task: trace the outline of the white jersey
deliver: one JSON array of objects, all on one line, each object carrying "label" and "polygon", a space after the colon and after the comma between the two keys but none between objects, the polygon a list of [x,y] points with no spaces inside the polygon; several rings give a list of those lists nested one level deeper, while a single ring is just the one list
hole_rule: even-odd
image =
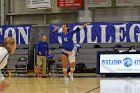
[{"label": "white jersey", "polygon": [[[3,48],[5,47],[0,47],[0,70],[4,68],[7,64],[8,59],[9,55],[7,49]],[[4,78],[1,72],[0,73],[0,83]]]}]

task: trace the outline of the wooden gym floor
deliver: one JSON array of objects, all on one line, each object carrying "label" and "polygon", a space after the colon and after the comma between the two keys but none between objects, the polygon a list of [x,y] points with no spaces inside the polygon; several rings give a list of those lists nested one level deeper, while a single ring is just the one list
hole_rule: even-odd
[{"label": "wooden gym floor", "polygon": [[23,77],[12,77],[10,80],[10,87],[4,92],[7,93],[139,93],[140,91],[140,79],[138,78],[107,78],[89,77],[81,77],[75,78],[73,82],[69,80],[69,84],[66,88],[63,83],[63,78],[53,77],[45,78]]}]

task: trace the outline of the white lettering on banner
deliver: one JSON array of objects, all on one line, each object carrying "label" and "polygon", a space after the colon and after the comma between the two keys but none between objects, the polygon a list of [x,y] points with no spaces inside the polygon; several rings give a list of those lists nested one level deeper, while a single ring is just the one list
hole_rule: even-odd
[{"label": "white lettering on banner", "polygon": [[4,34],[2,32],[2,28],[0,28],[0,35]]},{"label": "white lettering on banner", "polygon": [[4,38],[8,37],[9,32],[11,31],[12,32],[12,36],[16,41],[16,33],[14,28],[10,27],[5,30]]},{"label": "white lettering on banner", "polygon": [[78,43],[83,43],[84,41],[85,34],[84,29],[81,29],[80,32],[80,42]]},{"label": "white lettering on banner", "polygon": [[89,25],[85,27],[87,27],[87,43],[92,43],[97,42],[97,36],[94,42],[92,42],[92,33],[93,35],[92,30],[93,25]]},{"label": "white lettering on banner", "polygon": [[[73,36],[73,42],[76,43],[77,43],[76,32]],[[77,27],[80,27],[78,26],[76,26],[72,29],[75,30],[76,30]]]},{"label": "white lettering on banner", "polygon": [[[107,24],[109,23],[105,24],[99,25],[95,23],[95,26],[94,24],[86,26],[86,28],[85,29],[81,29],[78,33],[78,35],[75,33],[73,36],[73,42],[76,43],[84,43],[82,42],[87,43],[108,43],[115,42],[113,43],[124,42],[140,42],[140,24],[138,23],[126,23],[118,24],[112,23],[114,24]],[[71,26],[72,31],[73,30],[76,30],[77,27],[80,27],[80,25],[73,25],[75,26]],[[60,44],[61,42],[62,44],[62,38],[58,36],[58,38],[57,38]],[[58,31],[58,32],[62,32],[62,26]],[[0,30],[0,34],[4,34],[1,29]],[[24,40],[27,42],[25,38]],[[24,34],[21,35],[24,36]]]},{"label": "white lettering on banner", "polygon": [[[131,42],[135,42],[136,41],[134,37],[136,37],[134,35],[135,27],[139,27],[140,30],[140,24],[134,24],[130,27],[129,34],[130,40]],[[138,43],[140,40],[140,33],[136,33],[136,34],[138,37],[137,36],[138,39]]]},{"label": "white lettering on banner", "polygon": [[[62,39],[59,35],[58,38],[59,43],[62,43]],[[62,26],[58,31],[58,33],[62,33]]]},{"label": "white lettering on banner", "polygon": [[[123,38],[123,41],[121,42],[126,42],[126,37],[124,36],[123,35],[124,32],[126,32],[126,24],[122,24],[124,25],[114,25],[116,33],[115,37],[116,35],[116,41],[114,42],[120,42],[121,38]],[[121,28],[124,28],[124,30],[119,29]]]},{"label": "white lettering on banner", "polygon": [[[29,43],[29,31],[30,31],[30,27],[27,26],[27,27],[9,27],[5,29],[5,28],[2,27],[0,28],[0,34],[3,39],[9,37],[9,36],[13,37],[13,38],[18,41],[18,44],[21,44],[25,42],[25,44],[28,44]],[[21,37],[23,38],[23,40],[21,40]],[[2,40],[1,41],[2,41]],[[2,43],[2,42],[1,42]]]},{"label": "white lettering on banner", "polygon": [[21,43],[20,39],[21,41],[21,36],[22,36],[25,42],[25,44],[28,44],[28,35],[29,27],[25,27],[27,31],[27,33],[25,33],[25,31],[23,27],[17,27],[17,28],[19,32],[18,35],[19,33],[19,44]]},{"label": "white lettering on banner", "polygon": [[[83,37],[85,37],[85,34],[84,29],[81,29],[80,32],[80,42],[78,43],[83,43],[84,39]],[[73,36],[73,39],[74,43],[77,43],[76,34],[76,32]],[[79,27],[81,26],[78,25],[74,27],[73,30],[76,30],[78,26]]]},{"label": "white lettering on banner", "polygon": [[[101,42],[105,43],[106,41],[106,29],[107,25],[100,25],[101,29]],[[110,42],[110,41],[109,40],[109,42]]]}]

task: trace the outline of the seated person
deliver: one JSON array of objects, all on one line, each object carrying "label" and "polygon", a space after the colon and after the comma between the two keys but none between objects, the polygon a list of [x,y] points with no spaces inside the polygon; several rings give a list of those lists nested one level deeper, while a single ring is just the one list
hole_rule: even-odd
[{"label": "seated person", "polygon": [[114,46],[113,49],[113,51],[118,52],[119,50],[117,46]]},{"label": "seated person", "polygon": [[131,52],[136,52],[135,46],[133,45],[131,46],[130,46],[128,51]]},{"label": "seated person", "polygon": [[135,50],[135,46],[133,45],[129,47],[129,50]]},{"label": "seated person", "polygon": [[47,60],[48,64],[48,71],[49,73],[54,72],[52,70],[54,69],[52,67],[55,62],[54,55],[51,53],[47,55],[47,58],[48,62]]}]

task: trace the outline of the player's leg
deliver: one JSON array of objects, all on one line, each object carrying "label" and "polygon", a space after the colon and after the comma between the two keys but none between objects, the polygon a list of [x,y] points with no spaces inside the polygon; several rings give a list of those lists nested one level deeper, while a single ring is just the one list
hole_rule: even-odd
[{"label": "player's leg", "polygon": [[46,76],[46,57],[44,56],[42,56],[42,75],[43,77]]},{"label": "player's leg", "polygon": [[67,77],[67,70],[68,58],[66,55],[62,54],[61,58],[62,58],[63,71],[64,77]]},{"label": "player's leg", "polygon": [[67,85],[68,85],[67,70],[68,58],[66,54],[63,53],[61,57],[62,59],[63,70],[64,78],[64,84]]},{"label": "player's leg", "polygon": [[70,70],[69,75],[71,80],[73,81],[73,76],[75,69],[75,62],[71,62],[73,63],[70,63]]},{"label": "player's leg", "polygon": [[73,74],[75,70],[75,53],[73,52],[74,53],[68,56],[70,64],[70,70],[69,75],[71,80],[73,81]]}]

